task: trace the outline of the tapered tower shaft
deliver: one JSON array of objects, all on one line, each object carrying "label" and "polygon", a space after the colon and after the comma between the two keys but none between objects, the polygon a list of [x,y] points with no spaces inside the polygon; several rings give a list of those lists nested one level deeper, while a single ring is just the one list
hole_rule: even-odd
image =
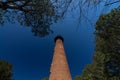
[{"label": "tapered tower shaft", "polygon": [[71,77],[70,71],[68,65],[68,64],[65,53],[63,43],[63,38],[61,36],[57,36],[55,39],[55,45],[53,58],[50,71],[50,75],[49,80],[72,80]]}]

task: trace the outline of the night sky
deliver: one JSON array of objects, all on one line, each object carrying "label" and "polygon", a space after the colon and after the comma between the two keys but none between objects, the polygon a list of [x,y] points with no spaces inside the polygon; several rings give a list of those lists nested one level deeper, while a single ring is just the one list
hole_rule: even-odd
[{"label": "night sky", "polygon": [[[4,27],[0,26],[0,57],[1,59],[9,61],[12,65],[13,63],[13,71],[14,73],[13,78],[16,80],[40,80],[45,77],[49,77],[50,65],[51,64],[54,47],[54,38],[58,35],[59,35],[63,36],[64,40],[64,46],[68,61],[72,77],[73,78],[77,75],[81,75],[82,71],[84,68],[86,64],[90,64],[91,63],[93,59],[92,57],[94,52],[95,42],[94,28],[95,27],[87,22],[88,21],[82,20],[82,24],[79,24],[78,18],[79,16],[79,12],[75,11],[77,12],[72,13],[72,14],[76,16],[71,16],[71,11],[70,13],[69,11],[64,18],[64,19],[58,21],[58,22],[51,25],[51,29],[55,32],[54,33],[42,38],[40,37],[35,37],[31,31],[31,27],[21,26],[18,23],[14,24],[6,23]],[[92,22],[95,23],[98,18],[98,16],[92,19]],[[93,12],[92,11],[88,14],[90,15],[95,12]],[[88,16],[92,18],[94,16]],[[98,15],[100,14],[95,14]]]}]

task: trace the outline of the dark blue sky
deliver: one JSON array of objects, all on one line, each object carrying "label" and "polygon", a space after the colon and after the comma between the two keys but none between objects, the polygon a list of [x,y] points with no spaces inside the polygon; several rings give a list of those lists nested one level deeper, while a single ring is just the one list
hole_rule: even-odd
[{"label": "dark blue sky", "polygon": [[[31,28],[23,26],[21,26],[18,24],[12,24],[6,23],[4,27],[0,27],[0,58],[9,61],[12,65],[13,63],[13,70],[14,74],[13,78],[16,80],[41,80],[41,78],[47,77],[49,76],[50,66],[52,59],[53,52],[54,46],[54,37],[59,34],[64,37],[64,44],[65,52],[66,52],[69,65],[72,77],[73,77],[74,79],[75,75],[80,75],[82,71],[86,64],[88,64],[92,62],[92,56],[94,52],[94,48],[95,42],[94,44],[95,35],[93,34],[94,30],[94,26],[91,25],[87,22],[83,20],[81,25],[78,26],[78,21],[79,13],[74,13],[72,14],[76,16],[71,16],[71,13],[68,12],[63,20],[60,20],[56,23],[52,25],[51,24],[51,29],[55,32],[52,34],[43,38],[33,36],[33,33],[31,32]],[[91,21],[95,23],[98,17],[94,17]],[[90,15],[95,12],[93,12],[92,11],[88,14]],[[94,16],[89,16],[92,17]]]},{"label": "dark blue sky", "polygon": [[14,76],[15,80],[41,80],[39,79],[45,77],[49,76],[49,72],[50,66],[52,59],[53,52],[54,46],[54,37],[58,34],[62,35],[64,38],[64,46],[67,56],[70,67],[71,73],[73,77],[80,74],[84,66],[92,61],[92,55],[94,52],[94,37],[93,33],[94,29],[93,27],[86,25],[77,27],[79,26],[75,25],[77,24],[74,20],[67,18],[67,19],[57,22],[59,23],[53,24],[51,28],[53,29],[54,33],[46,37],[42,38],[33,36],[32,32],[31,34],[31,29],[27,27],[23,27],[17,24],[13,25],[11,24],[7,24],[3,27],[0,27],[0,38],[1,36],[0,43],[0,52],[1,58],[7,60],[11,63],[13,64],[13,66]]}]

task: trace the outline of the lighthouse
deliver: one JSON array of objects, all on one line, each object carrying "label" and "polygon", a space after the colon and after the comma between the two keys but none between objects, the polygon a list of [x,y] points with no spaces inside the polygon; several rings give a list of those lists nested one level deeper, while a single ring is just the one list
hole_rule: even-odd
[{"label": "lighthouse", "polygon": [[55,37],[55,41],[54,39],[55,43],[54,52],[52,62],[50,69],[50,73],[49,80],[72,80],[69,68],[66,56],[63,44],[64,39],[62,38],[64,37],[59,36]]}]

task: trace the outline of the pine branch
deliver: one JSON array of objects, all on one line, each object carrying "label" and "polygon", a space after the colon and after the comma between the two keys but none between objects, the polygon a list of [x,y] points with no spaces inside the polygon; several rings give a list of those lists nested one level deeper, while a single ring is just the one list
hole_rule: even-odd
[{"label": "pine branch", "polygon": [[118,3],[120,2],[120,0],[110,3],[105,4],[105,6],[108,6],[113,4]]}]

